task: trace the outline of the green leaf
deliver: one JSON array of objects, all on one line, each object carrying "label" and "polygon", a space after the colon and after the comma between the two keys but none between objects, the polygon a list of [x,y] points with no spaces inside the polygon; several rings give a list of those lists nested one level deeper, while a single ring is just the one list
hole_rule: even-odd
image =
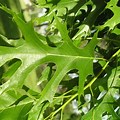
[{"label": "green leaf", "polygon": [[0,119],[3,120],[16,120],[18,119],[22,120],[26,120],[28,116],[28,114],[27,114],[30,109],[31,109],[32,105],[31,103],[27,103],[29,104],[21,105],[13,106],[1,111],[0,112]]},{"label": "green leaf", "polygon": [[3,74],[2,78],[6,78],[6,77],[10,78],[15,72],[21,64],[21,61],[17,61],[9,67],[8,71]]},{"label": "green leaf", "polygon": [[117,2],[119,1],[115,0],[112,0],[107,4],[106,8],[110,9],[114,14],[112,18],[111,18],[103,25],[100,27],[109,27],[109,29],[114,29],[115,26],[119,23],[120,23],[120,20],[118,16],[119,16],[119,12],[120,8],[117,6]]},{"label": "green leaf", "polygon": [[[15,47],[8,47],[0,46],[0,65],[14,58],[20,59],[22,63],[20,66],[17,70],[8,81],[1,86],[0,90],[0,94],[1,94],[7,91],[12,88],[22,88],[23,85],[25,80],[28,75],[33,69],[39,65],[47,62],[51,62],[56,64],[57,68],[53,76],[47,84],[41,93],[39,99],[36,100],[33,107],[29,113],[29,114],[34,115],[32,114],[36,113],[36,115],[29,118],[29,120],[37,119],[39,116],[39,112],[37,112],[39,108],[44,101],[47,101],[52,102],[53,98],[55,94],[59,84],[63,78],[70,70],[75,69],[79,70],[79,87],[78,92],[79,98],[82,93],[83,93],[84,89],[85,80],[87,76],[93,72],[94,49],[97,43],[97,33],[95,34],[93,38],[85,48],[81,49],[78,48],[73,45],[72,41],[68,35],[68,31],[65,23],[61,23],[57,17],[55,17],[56,26],[60,33],[63,40],[63,44],[59,47],[53,48],[48,46],[44,44],[43,43],[40,37],[34,31],[34,30],[33,26],[31,22],[27,23],[22,20],[18,15],[12,12],[8,9],[2,5],[1,9],[2,9],[9,13],[13,15],[13,18],[16,23],[22,32],[23,35],[25,39],[25,43],[23,45]],[[14,103],[14,100],[10,101]]]},{"label": "green leaf", "polygon": [[119,70],[120,72],[120,66],[119,69],[118,67],[116,72],[116,69],[116,68],[112,70],[112,74],[109,76],[108,81],[108,90],[106,94],[105,94],[103,99],[99,104],[95,104],[97,105],[85,115],[83,116],[82,120],[89,120],[90,117],[92,119],[90,120],[95,119],[101,120],[103,115],[105,114],[103,113],[108,113],[108,116],[110,113],[112,119],[120,119],[120,116],[117,115],[115,111],[114,105],[116,104],[118,106],[115,101],[116,101],[115,98],[116,100],[115,96],[118,91],[118,89],[116,89],[120,84],[119,79],[118,81],[119,77],[118,77],[120,73]]},{"label": "green leaf", "polygon": [[[120,109],[119,105],[120,99],[120,66],[119,33],[120,29],[119,11],[120,1],[110,0],[41,0],[37,0],[39,7],[46,9],[45,15],[39,18],[39,8],[36,9],[34,5],[28,6],[22,12],[26,13],[30,12],[32,19],[31,21],[27,22],[21,14],[14,13],[18,10],[15,6],[18,2],[8,0],[8,1],[2,0],[0,6],[1,11],[5,14],[0,13],[2,16],[0,20],[0,31],[2,35],[0,35],[0,111],[0,120],[36,120],[59,119],[80,119],[79,116],[83,120],[91,120],[95,119],[102,120],[104,116],[108,116],[108,119],[119,120],[120,118]],[[13,31],[8,29],[9,34],[14,38],[8,37],[4,28],[11,26],[15,29],[17,28],[17,32]],[[38,30],[41,26],[45,26],[47,26],[45,35],[41,35]],[[8,19],[4,18],[4,14],[9,18],[12,24],[8,24]],[[1,4],[4,4],[12,6],[11,10]],[[105,30],[98,31],[98,26]],[[86,106],[87,111],[83,111]],[[101,43],[97,44],[99,39]],[[113,12],[113,16],[111,16],[111,12]],[[15,37],[17,33],[19,37]],[[64,115],[63,114],[69,113],[70,114]],[[108,29],[104,27],[110,27]],[[104,58],[97,58],[102,57]]]}]

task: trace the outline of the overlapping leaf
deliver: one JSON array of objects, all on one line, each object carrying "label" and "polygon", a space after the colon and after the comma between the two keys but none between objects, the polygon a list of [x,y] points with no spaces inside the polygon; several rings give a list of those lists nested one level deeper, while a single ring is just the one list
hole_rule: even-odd
[{"label": "overlapping leaf", "polygon": [[119,14],[120,9],[118,5],[117,7],[118,0],[110,0],[110,3],[109,1],[106,7],[106,8],[111,10],[113,13],[112,19],[111,17],[103,26],[104,27],[109,27],[110,29],[114,29],[115,26],[119,23],[120,23]]},{"label": "overlapping leaf", "polygon": [[119,97],[119,93],[118,90],[120,85],[119,78],[120,80],[119,76],[120,72],[120,67],[118,67],[116,72],[116,68],[112,70],[112,74],[109,76],[108,81],[108,90],[104,96],[103,95],[103,100],[101,97],[102,101],[101,100],[100,104],[96,104],[96,106],[91,109],[88,114],[84,115],[82,119],[83,120],[89,120],[90,118],[92,119],[90,120],[95,119],[101,120],[105,113],[110,116],[110,119],[116,119],[114,120],[120,119],[120,116],[114,111],[116,111],[115,108],[116,110],[115,106],[118,107],[120,106],[118,105],[117,105],[119,101],[117,101]]}]

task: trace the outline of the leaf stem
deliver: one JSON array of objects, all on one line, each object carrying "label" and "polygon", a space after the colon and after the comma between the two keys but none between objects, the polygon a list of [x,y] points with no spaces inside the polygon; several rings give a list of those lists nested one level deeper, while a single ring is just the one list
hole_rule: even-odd
[{"label": "leaf stem", "polygon": [[70,102],[76,97],[78,96],[78,93],[75,94],[65,103],[52,114],[53,117],[56,113],[57,113],[62,109],[66,107],[66,105]]},{"label": "leaf stem", "polygon": [[120,49],[115,53],[114,53],[110,59],[109,58],[109,62],[108,60],[102,69],[97,75],[97,76],[94,77],[91,81],[91,82],[86,85],[85,88],[86,89],[92,85],[101,74],[107,67],[111,60],[120,53]]}]

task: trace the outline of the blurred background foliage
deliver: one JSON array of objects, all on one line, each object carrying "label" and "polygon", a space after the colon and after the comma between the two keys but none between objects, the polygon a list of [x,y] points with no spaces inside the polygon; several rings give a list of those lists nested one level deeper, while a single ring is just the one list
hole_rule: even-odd
[{"label": "blurred background foliage", "polygon": [[[111,0],[101,0],[101,3],[97,0],[87,0],[87,2],[84,0],[79,1],[77,4],[68,5],[64,6],[65,5],[59,4],[59,0],[50,0],[44,10],[44,6],[45,0],[42,1],[41,4],[42,7],[36,7],[36,1],[34,0],[29,1],[19,0],[0,0],[0,3],[6,6],[16,12],[20,14],[23,19],[27,21],[34,20],[35,17],[40,17],[45,14],[50,13],[54,10],[54,6],[58,4],[57,12],[56,14],[67,23],[67,27],[69,31],[69,35],[72,40],[73,38],[73,43],[78,47],[84,47],[91,39],[96,31],[96,29],[101,29],[98,33],[98,38],[99,42],[95,50],[95,56],[105,58],[103,59],[109,60],[112,55],[120,48],[120,23],[116,24],[113,29],[109,29],[109,26],[106,25],[107,20],[111,19],[115,13],[111,9],[107,8],[107,3]],[[104,101],[103,97],[108,89],[107,83],[110,82],[113,84],[112,81],[114,79],[120,80],[120,74],[119,69],[120,63],[119,56],[111,60],[108,66],[98,78],[98,79],[90,88],[85,90],[85,96],[81,96],[81,105],[77,107],[77,103],[76,99],[69,103],[62,113],[62,120],[80,120],[81,116],[85,114],[90,110],[91,110],[92,106],[99,104],[102,100]],[[0,46],[12,46],[12,41],[22,40],[22,43],[16,42],[16,44],[21,44],[25,41],[22,39],[22,35],[17,26],[15,22],[11,19],[11,15],[8,15],[5,11],[0,10]],[[51,77],[54,74],[56,66],[52,63],[48,64],[45,64],[39,67],[32,71],[26,80],[25,87],[35,91],[39,92],[43,89],[47,82]],[[53,18],[51,13],[51,18],[48,22],[46,17],[46,23],[42,23],[42,20],[38,19],[35,19],[36,22],[34,27],[37,32],[42,34],[48,37],[48,42],[43,41],[53,47],[58,46],[62,43],[61,42],[58,33],[56,29],[51,23],[55,24],[54,23]],[[58,94],[63,94],[66,90],[70,90],[74,88],[70,95],[74,94],[75,88],[78,84],[78,71],[76,70],[71,71],[65,76],[58,89]],[[7,76],[6,71],[12,71],[11,75],[13,74],[20,64],[19,60],[14,59],[14,60],[8,62],[3,65],[0,69],[0,84],[4,83],[10,76]],[[55,107],[54,105],[47,108],[44,113],[44,117],[49,116],[54,110],[58,108],[70,98],[69,93],[66,99],[63,98],[56,102]],[[115,103],[114,104],[113,109],[117,111],[115,114],[120,117],[120,95],[119,91],[120,87],[119,85],[115,93],[117,94],[116,101],[111,101]],[[103,66],[105,62],[101,61],[94,61],[94,75],[97,75],[101,71]],[[112,116],[108,113],[106,111],[103,115],[103,120],[109,119]],[[60,112],[55,116],[54,120],[59,120],[61,114]],[[9,44],[3,40],[3,36],[6,36],[9,40],[10,44]],[[92,76],[88,76],[86,84],[94,77]],[[120,8],[120,1],[118,0],[117,5]],[[88,25],[90,28],[90,30],[88,29],[83,25]],[[51,5],[53,5],[53,9],[49,9]],[[28,108],[28,112],[31,105],[29,103]],[[36,84],[40,84],[40,87],[37,87]],[[84,30],[83,33],[80,33],[81,30]],[[53,34],[56,35],[55,38],[52,36]],[[12,62],[13,63],[17,63],[12,66]],[[48,28],[48,24],[51,24],[51,25]],[[117,68],[119,70],[116,72]],[[116,87],[116,85],[112,87]],[[96,10],[95,8],[96,5]],[[42,80],[42,85],[41,83]],[[69,80],[69,85],[68,83]]]}]

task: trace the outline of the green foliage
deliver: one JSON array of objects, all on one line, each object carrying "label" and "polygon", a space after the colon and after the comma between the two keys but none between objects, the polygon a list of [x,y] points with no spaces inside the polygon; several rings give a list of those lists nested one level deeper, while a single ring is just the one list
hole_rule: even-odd
[{"label": "green foliage", "polygon": [[[0,84],[1,82],[0,91],[0,120],[54,120],[58,119],[63,120],[79,120],[77,119],[85,120],[96,119],[101,120],[107,117],[107,119],[114,120],[120,119],[120,104],[119,106],[120,96],[120,55],[120,37],[119,30],[120,32],[119,9],[119,0],[114,1],[114,0],[107,1],[103,0],[64,0],[37,0],[37,5],[46,9],[45,15],[40,17],[33,17],[30,21],[26,22],[22,14],[15,10],[7,8],[2,2],[0,9],[5,15],[10,16],[11,20],[14,25],[13,30],[19,32],[14,34],[16,37],[9,36],[1,31],[6,30],[1,28],[0,43]],[[46,35],[41,34],[34,28],[44,25],[42,24],[47,23]],[[3,26],[6,24],[2,21]],[[73,112],[75,108],[77,112]]]}]

